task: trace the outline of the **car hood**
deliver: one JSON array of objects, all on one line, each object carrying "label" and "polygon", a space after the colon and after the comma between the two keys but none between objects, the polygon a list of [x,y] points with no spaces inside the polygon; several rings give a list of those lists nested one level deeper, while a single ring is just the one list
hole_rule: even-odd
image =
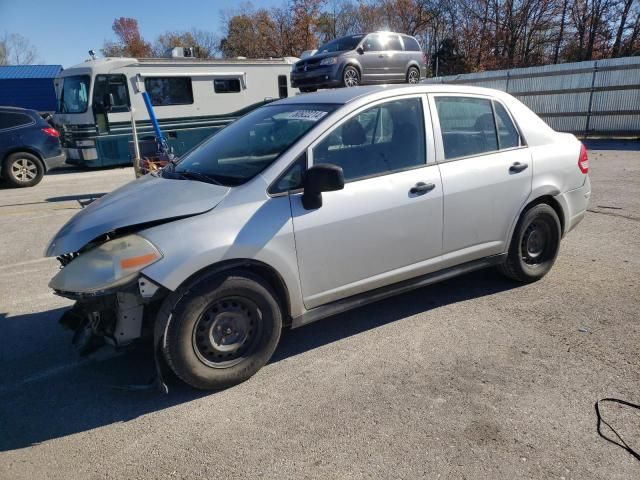
[{"label": "car hood", "polygon": [[295,65],[303,65],[307,63],[314,63],[325,58],[330,57],[338,57],[343,54],[350,51],[348,49],[343,51],[339,51],[322,53],[318,53],[304,59],[298,61]]},{"label": "car hood", "polygon": [[146,175],[119,188],[93,202],[68,221],[52,239],[45,251],[45,256],[56,256],[77,251],[91,241],[105,234],[122,228],[139,226],[143,228],[147,224],[200,214],[213,209],[224,197],[231,188],[207,183],[188,180],[167,179],[151,175]]}]

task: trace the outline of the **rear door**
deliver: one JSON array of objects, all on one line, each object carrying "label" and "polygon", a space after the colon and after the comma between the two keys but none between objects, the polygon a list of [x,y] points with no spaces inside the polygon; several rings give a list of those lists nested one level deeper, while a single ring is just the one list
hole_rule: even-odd
[{"label": "rear door", "polygon": [[532,166],[530,154],[506,108],[499,102],[488,97],[480,96],[443,94],[430,96],[431,110],[435,115],[434,127],[438,160],[442,177],[444,201],[443,266],[448,266],[507,251],[510,231],[521,208],[531,192],[532,178]]},{"label": "rear door", "polygon": [[342,121],[312,144],[307,153],[311,164],[328,163],[342,166],[345,177],[344,190],[322,193],[323,205],[315,210],[305,210],[299,193],[290,196],[301,286],[306,307],[310,308],[436,270],[440,259],[442,244],[442,191],[438,167],[435,163],[432,132],[428,121],[426,95],[414,95],[379,102],[363,108]]}]

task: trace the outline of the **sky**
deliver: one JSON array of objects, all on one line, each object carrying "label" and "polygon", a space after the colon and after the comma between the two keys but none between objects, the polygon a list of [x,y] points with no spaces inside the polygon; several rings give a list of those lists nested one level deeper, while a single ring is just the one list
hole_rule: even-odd
[{"label": "sky", "polygon": [[[222,29],[220,14],[222,10],[237,9],[241,4],[241,0],[176,0],[172,1],[158,0],[154,2],[147,0],[0,0],[0,35],[7,33],[18,33],[28,38],[38,51],[40,64],[60,64],[67,68],[88,59],[88,50],[93,49],[98,53],[105,40],[115,40],[111,27],[114,19],[123,16],[137,19],[141,33],[147,41],[153,42],[158,35],[168,30],[188,30],[195,28],[221,33]],[[283,0],[254,0],[252,3],[255,8],[279,6],[283,4]]]}]

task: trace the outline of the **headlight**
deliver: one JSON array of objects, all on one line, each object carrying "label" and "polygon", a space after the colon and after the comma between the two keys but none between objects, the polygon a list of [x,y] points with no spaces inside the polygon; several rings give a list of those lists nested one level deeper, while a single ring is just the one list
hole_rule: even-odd
[{"label": "headlight", "polygon": [[320,61],[320,65],[324,66],[328,65],[332,65],[337,63],[337,57],[327,57],[329,58],[325,58]]},{"label": "headlight", "polygon": [[124,284],[134,279],[141,270],[161,259],[162,255],[152,243],[138,235],[130,235],[108,241],[93,249],[81,254],[60,271],[49,283],[49,287],[56,290],[79,293],[94,293]]}]

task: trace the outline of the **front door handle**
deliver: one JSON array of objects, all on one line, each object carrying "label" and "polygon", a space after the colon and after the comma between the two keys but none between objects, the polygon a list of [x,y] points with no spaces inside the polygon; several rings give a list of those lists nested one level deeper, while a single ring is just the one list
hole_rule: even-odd
[{"label": "front door handle", "polygon": [[409,192],[410,194],[421,195],[426,193],[434,189],[436,185],[432,183],[427,184],[423,182],[419,182],[411,188]]},{"label": "front door handle", "polygon": [[516,162],[510,166],[509,171],[511,173],[519,173],[523,171],[528,168],[528,164],[524,163]]},{"label": "front door handle", "polygon": [[381,55],[380,53],[379,58],[386,58],[386,55],[382,54]]}]

